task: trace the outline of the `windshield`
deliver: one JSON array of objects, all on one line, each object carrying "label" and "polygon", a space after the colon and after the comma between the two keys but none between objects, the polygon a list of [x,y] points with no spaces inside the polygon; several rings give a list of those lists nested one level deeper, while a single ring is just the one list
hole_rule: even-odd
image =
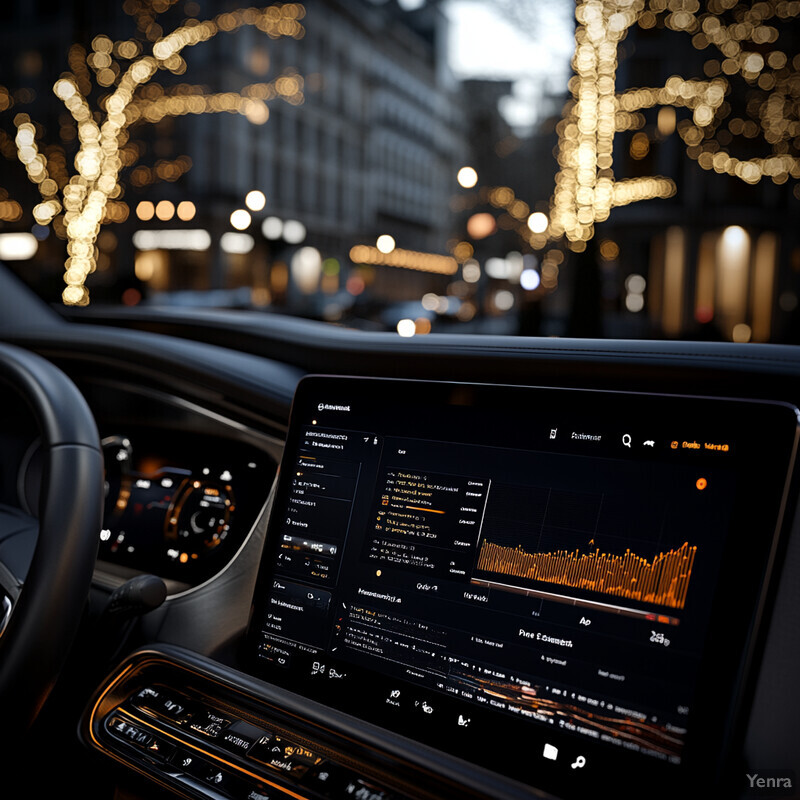
[{"label": "windshield", "polygon": [[38,1],[2,4],[0,65],[0,260],[52,304],[240,308],[410,336],[438,332],[799,342],[800,220],[800,1],[692,0],[313,0],[254,8],[218,0],[117,0],[93,3]]}]

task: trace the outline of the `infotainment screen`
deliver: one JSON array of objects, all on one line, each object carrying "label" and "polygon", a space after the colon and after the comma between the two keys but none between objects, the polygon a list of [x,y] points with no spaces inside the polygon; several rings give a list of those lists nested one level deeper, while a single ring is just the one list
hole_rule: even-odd
[{"label": "infotainment screen", "polygon": [[376,379],[309,377],[298,386],[247,637],[250,665],[256,675],[325,704],[557,796],[582,797],[599,786],[613,787],[616,797],[664,794],[686,787],[719,784],[735,721],[740,718],[743,681],[773,559],[797,437],[798,411],[789,405],[676,396]]}]

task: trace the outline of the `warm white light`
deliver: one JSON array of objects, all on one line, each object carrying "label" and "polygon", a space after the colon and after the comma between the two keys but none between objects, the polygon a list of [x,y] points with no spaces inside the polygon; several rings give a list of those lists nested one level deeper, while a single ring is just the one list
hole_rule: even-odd
[{"label": "warm white light", "polygon": [[315,247],[302,247],[294,254],[291,260],[291,272],[293,280],[301,292],[305,294],[310,294],[317,290],[322,272],[322,258],[320,253]]},{"label": "warm white light", "polygon": [[132,240],[135,248],[141,251],[165,249],[170,250],[179,250],[202,251],[208,250],[211,244],[211,237],[207,230],[199,229],[192,229],[184,230],[178,229],[176,230],[140,230],[133,233]]},{"label": "warm white light", "polygon": [[626,307],[630,312],[637,313],[643,310],[644,306],[644,298],[642,294],[635,293],[631,293],[626,296],[625,303]]},{"label": "warm white light", "polygon": [[395,239],[390,235],[384,234],[379,236],[376,242],[377,249],[382,253],[387,254],[392,252],[395,248],[396,244]]},{"label": "warm white light", "polygon": [[158,219],[163,221],[167,221],[173,217],[175,213],[175,207],[173,203],[167,200],[162,200],[155,206],[155,214]]},{"label": "warm white light", "polygon": [[644,277],[638,274],[630,274],[625,281],[625,287],[628,292],[635,294],[643,294],[646,287],[646,281]]},{"label": "warm white light", "polygon": [[493,215],[485,212],[473,214],[467,221],[466,226],[468,235],[475,240],[486,238],[495,232],[497,228],[496,221]]},{"label": "warm white light", "polygon": [[161,261],[165,258],[165,254],[158,251],[146,251],[136,253],[134,268],[136,278],[144,282],[152,280],[157,270],[161,267]]},{"label": "warm white light", "polygon": [[252,190],[246,196],[245,201],[247,208],[253,211],[260,211],[265,207],[266,201],[266,197],[264,193],[258,190]]},{"label": "warm white light", "polygon": [[478,183],[478,175],[475,169],[469,166],[464,166],[457,172],[457,180],[460,186],[464,188],[472,188]]},{"label": "warm white light", "polygon": [[179,219],[183,221],[189,221],[193,219],[196,213],[196,208],[193,202],[189,201],[183,201],[178,204],[176,212]]},{"label": "warm white light", "polygon": [[436,310],[438,303],[438,295],[431,293],[426,293],[422,298],[421,303],[424,309],[431,311]]},{"label": "warm white light", "polygon": [[276,240],[281,238],[284,226],[282,220],[274,216],[269,216],[263,220],[261,228],[264,237],[271,240]]},{"label": "warm white light", "polygon": [[0,260],[14,261],[17,260],[27,260],[33,257],[36,253],[38,249],[38,241],[34,235],[30,233],[18,232],[0,233]]},{"label": "warm white light", "polygon": [[737,249],[743,247],[747,242],[748,235],[744,228],[734,225],[725,228],[722,235],[723,239],[723,243],[726,248]]},{"label": "warm white light", "polygon": [[659,109],[657,120],[657,126],[659,133],[663,136],[671,135],[675,130],[677,117],[675,108],[671,106],[665,106]]},{"label": "warm white light", "polygon": [[252,221],[250,213],[244,209],[238,209],[230,214],[230,222],[232,226],[238,230],[244,230],[249,227]]},{"label": "warm white light", "polygon": [[493,257],[486,260],[485,265],[486,274],[491,278],[498,279],[508,279],[511,273],[511,267],[505,259],[496,257]]},{"label": "warm white light", "polygon": [[397,324],[397,332],[402,337],[413,337],[416,332],[416,325],[413,319],[401,319]]},{"label": "warm white light", "polygon": [[734,327],[746,317],[748,309],[750,290],[751,269],[750,265],[751,257],[750,235],[742,226],[727,226],[723,231],[717,246],[717,289],[715,293],[715,321],[731,336]]},{"label": "warm white light", "polygon": [[480,266],[478,262],[472,259],[470,259],[463,264],[462,269],[462,278],[467,283],[475,283],[480,280],[481,272]]},{"label": "warm white light", "polygon": [[349,257],[353,264],[382,265],[398,268],[416,270],[447,275],[454,275],[458,270],[458,263],[454,257],[432,253],[415,251],[396,248],[389,253],[382,253],[377,247],[364,245],[355,245],[350,250]]},{"label": "warm white light", "polygon": [[508,265],[509,272],[508,279],[512,282],[518,282],[525,266],[524,258],[520,252],[512,251],[506,254],[506,261]]},{"label": "warm white light", "polygon": [[514,294],[507,290],[499,290],[494,297],[494,303],[496,308],[501,311],[508,311],[513,307],[515,300]]},{"label": "warm white light", "polygon": [[531,232],[538,234],[544,233],[547,229],[549,223],[547,215],[541,212],[534,212],[528,217],[527,224]]},{"label": "warm white light", "polygon": [[509,280],[513,282],[518,282],[523,271],[524,265],[524,260],[521,254],[515,251],[507,253],[506,258],[493,257],[486,260],[485,265],[486,274],[491,278],[502,280]]},{"label": "warm white light", "polygon": [[225,232],[220,239],[220,246],[223,252],[231,254],[246,254],[252,251],[255,243],[254,238],[250,235],[245,233]]},{"label": "warm white light", "polygon": [[294,220],[287,220],[283,225],[283,237],[286,242],[290,244],[300,244],[306,237],[306,228],[301,222]]},{"label": "warm white light", "polygon": [[136,208],[136,214],[139,219],[144,221],[148,221],[152,219],[155,213],[155,205],[150,201],[140,201]]}]

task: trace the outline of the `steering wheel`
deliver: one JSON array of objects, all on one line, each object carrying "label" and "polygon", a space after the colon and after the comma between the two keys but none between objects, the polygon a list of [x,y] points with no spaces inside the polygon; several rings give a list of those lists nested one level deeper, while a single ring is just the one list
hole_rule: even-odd
[{"label": "steering wheel", "polygon": [[3,516],[5,531],[0,528],[0,655],[0,740],[16,737],[33,722],[54,684],[79,625],[89,591],[98,546],[102,517],[103,489],[103,462],[97,429],[89,407],[77,388],[63,372],[41,357],[15,346],[0,343],[0,399],[11,390],[20,394],[34,415],[41,437],[42,475],[38,513],[38,536],[32,556],[25,534],[8,530],[11,514]]}]

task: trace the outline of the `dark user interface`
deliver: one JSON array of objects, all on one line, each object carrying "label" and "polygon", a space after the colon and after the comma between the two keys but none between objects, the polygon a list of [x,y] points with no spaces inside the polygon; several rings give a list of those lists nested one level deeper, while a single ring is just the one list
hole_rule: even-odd
[{"label": "dark user interface", "polygon": [[[598,401],[577,416],[554,403],[548,408],[433,405],[423,411],[416,400],[386,397],[390,409],[381,415],[355,394],[330,404],[322,393],[294,411],[298,442],[283,466],[285,491],[273,513],[272,546],[265,557],[268,572],[258,610],[257,659],[273,675],[283,672],[312,695],[411,735],[420,730],[437,731],[437,745],[463,756],[499,749],[486,764],[516,763],[508,772],[535,782],[518,759],[576,773],[591,769],[599,751],[663,765],[679,765],[684,755],[709,617],[736,489],[733,440],[688,426],[668,431],[662,420],[649,426],[637,416],[633,422]],[[514,739],[512,758],[496,736]]]}]

